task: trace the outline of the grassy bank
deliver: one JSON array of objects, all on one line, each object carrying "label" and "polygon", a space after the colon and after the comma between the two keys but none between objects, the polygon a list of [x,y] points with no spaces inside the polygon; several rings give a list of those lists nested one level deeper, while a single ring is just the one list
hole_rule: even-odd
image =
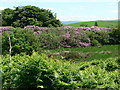
[{"label": "grassy bank", "polygon": [[95,46],[97,47],[91,47],[93,46],[84,48],[79,47],[69,48],[63,48],[55,49],[45,50],[44,52],[49,55],[52,55],[57,58],[61,58],[62,55],[64,58],[67,57],[69,57],[65,59],[73,59],[87,61],[85,60],[89,61],[87,60],[102,59],[106,59],[112,57],[114,57],[118,55],[118,46],[120,45],[106,45],[104,46],[99,47]]},{"label": "grassy bank", "polygon": [[[119,26],[118,25],[118,21],[97,21],[98,26],[101,27],[109,27],[110,28]],[[82,22],[70,24],[64,25],[67,26],[79,27],[83,25],[83,26],[86,25],[89,27],[94,26],[96,21],[90,21],[86,22]]]}]

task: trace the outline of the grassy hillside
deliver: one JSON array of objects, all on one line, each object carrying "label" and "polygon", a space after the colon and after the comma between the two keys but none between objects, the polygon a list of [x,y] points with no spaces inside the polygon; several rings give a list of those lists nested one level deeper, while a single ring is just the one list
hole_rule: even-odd
[{"label": "grassy hillside", "polygon": [[[113,27],[117,27],[118,25],[118,21],[97,21],[98,26],[101,27],[108,27],[112,28]],[[89,27],[94,26],[96,21],[90,21],[86,22],[82,22],[71,24],[64,25],[67,26],[79,27],[82,26],[87,25],[87,27]]]}]

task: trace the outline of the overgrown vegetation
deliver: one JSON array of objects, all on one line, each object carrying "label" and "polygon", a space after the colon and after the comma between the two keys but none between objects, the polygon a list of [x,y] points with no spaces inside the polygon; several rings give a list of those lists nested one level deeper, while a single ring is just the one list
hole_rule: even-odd
[{"label": "overgrown vegetation", "polygon": [[39,51],[40,49],[40,44],[41,46],[39,38],[35,35],[34,35],[32,30],[26,29],[26,30],[19,28],[14,28],[8,31],[5,31],[1,34],[3,34],[2,39],[2,54],[4,55],[9,54],[9,47],[10,49],[9,42],[9,36],[11,40],[12,50],[11,54],[13,55],[17,54],[24,53],[31,55],[32,53],[32,51]]},{"label": "overgrown vegetation", "polygon": [[57,89],[61,89],[62,88],[67,89],[86,88],[102,88],[111,89],[109,88],[117,89],[119,88],[120,80],[119,82],[118,69],[118,64],[117,62],[118,58],[111,58],[104,60],[95,60],[87,62],[72,63],[72,62],[60,60],[56,59],[52,57],[48,58],[46,55],[42,54],[33,53],[33,54],[34,55],[30,56],[23,54],[12,56],[12,60],[11,63],[8,63],[9,59],[9,56],[3,57],[2,65],[3,69],[3,89],[14,88],[18,89],[23,88],[29,89],[32,88],[36,89],[39,88]]},{"label": "overgrown vegetation", "polygon": [[[77,27],[67,26],[59,27],[63,25],[57,20],[55,15],[49,10],[41,9],[37,7],[33,6],[25,6],[23,7],[16,7],[14,10],[9,8],[2,11],[3,17],[3,25],[13,25],[6,27],[0,27],[1,31],[0,36],[2,36],[2,61],[0,61],[0,65],[2,65],[2,71],[0,68],[0,76],[2,72],[2,89],[4,90],[11,89],[15,89],[19,90],[23,89],[27,90],[32,89],[34,90],[39,89],[48,89],[52,90],[67,89],[85,89],[83,88],[92,89],[96,88],[105,89],[112,89],[119,90],[120,87],[119,72],[120,57],[118,55],[118,48],[120,44],[120,30],[116,29],[116,21],[103,22],[105,21],[88,22],[84,22],[72,25],[75,26],[80,25]],[[20,27],[18,28],[12,28],[14,27]],[[1,75],[0,78],[1,80]]]},{"label": "overgrown vegetation", "polygon": [[42,31],[35,29],[32,32],[31,28],[22,29],[20,28],[11,28],[11,29],[7,31],[3,31],[2,43],[3,49],[2,47],[2,51],[4,55],[9,53],[9,42],[8,38],[10,37],[11,38],[12,48],[12,55],[19,54],[23,52],[30,55],[34,51],[39,51],[39,53],[42,48],[45,49],[53,49],[67,47],[83,47],[96,46],[101,47],[103,45],[119,44],[120,42],[119,35],[120,33],[116,31],[119,31],[115,29],[108,31],[109,30],[93,31],[89,31],[80,29],[76,30],[71,28],[48,28],[45,30],[43,29]]}]

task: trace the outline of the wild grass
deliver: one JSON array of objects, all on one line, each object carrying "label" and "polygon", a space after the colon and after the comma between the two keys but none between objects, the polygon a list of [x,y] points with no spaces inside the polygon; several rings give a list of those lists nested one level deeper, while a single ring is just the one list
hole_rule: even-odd
[{"label": "wild grass", "polygon": [[115,28],[118,26],[118,21],[90,21],[86,22],[82,22],[70,24],[64,25],[67,26],[79,27],[83,25],[83,26],[86,25],[88,27],[95,26],[95,22],[97,22],[98,26],[101,27]]},{"label": "wild grass", "polygon": [[47,49],[43,51],[50,56],[54,56],[56,58],[62,59],[61,58],[69,60],[70,59],[80,61],[87,61],[97,59],[103,59],[103,60],[111,57],[115,57],[118,56],[118,46],[120,45],[106,45],[99,47],[98,46],[94,47],[96,46],[92,47],[94,46],[84,48],[78,47],[70,48],[66,48],[52,49]]}]

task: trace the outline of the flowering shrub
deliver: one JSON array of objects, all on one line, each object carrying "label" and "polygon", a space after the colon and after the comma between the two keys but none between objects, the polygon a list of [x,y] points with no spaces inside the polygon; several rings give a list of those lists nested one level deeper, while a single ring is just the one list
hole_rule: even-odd
[{"label": "flowering shrub", "polygon": [[[71,29],[78,30],[82,29],[88,31],[95,31],[98,32],[96,31],[106,30],[110,30],[110,28],[102,27],[93,26],[91,27],[77,27],[67,26],[64,26],[60,27],[56,27],[62,30],[70,30]],[[40,27],[33,25],[27,25],[29,26],[25,26],[24,29],[29,28],[33,29],[31,30],[36,30],[36,29],[41,31],[42,30],[43,31],[51,29],[47,27]]]},{"label": "flowering shrub", "polygon": [[48,48],[52,48],[69,47],[87,47],[92,45],[94,46],[101,45],[99,44],[103,45],[107,43],[109,43],[109,34],[110,28],[100,27],[95,26],[89,27],[78,27],[66,26],[54,28],[41,27],[35,26],[27,26],[23,29],[29,28],[33,30],[35,34],[39,36],[41,40],[41,43],[44,45],[41,47]]},{"label": "flowering shrub", "polygon": [[9,30],[14,27],[10,26],[6,26],[4,27],[0,27],[0,30],[4,31]]},{"label": "flowering shrub", "polygon": [[91,43],[81,42],[79,42],[81,46],[86,46],[84,47],[91,46]]},{"label": "flowering shrub", "polygon": [[[39,27],[34,25],[30,25],[23,28],[26,30],[31,29],[34,33],[34,35],[38,36],[40,40],[41,43],[41,47],[46,48],[52,48],[69,47],[81,47],[96,46],[108,44],[112,41],[109,40],[113,39],[116,40],[116,36],[115,38],[115,39],[113,37],[114,36],[109,33],[113,31],[109,28],[103,27],[91,26],[93,27],[78,27],[66,26],[53,28],[52,26],[51,28],[45,27]],[[6,27],[2,28],[4,27],[0,28],[4,31],[4,30],[8,30],[12,27],[7,28],[9,27]],[[111,35],[111,37],[109,36]]]},{"label": "flowering shrub", "polygon": [[63,35],[61,35],[65,38],[69,39],[70,37],[70,33],[68,32],[66,33]]}]

